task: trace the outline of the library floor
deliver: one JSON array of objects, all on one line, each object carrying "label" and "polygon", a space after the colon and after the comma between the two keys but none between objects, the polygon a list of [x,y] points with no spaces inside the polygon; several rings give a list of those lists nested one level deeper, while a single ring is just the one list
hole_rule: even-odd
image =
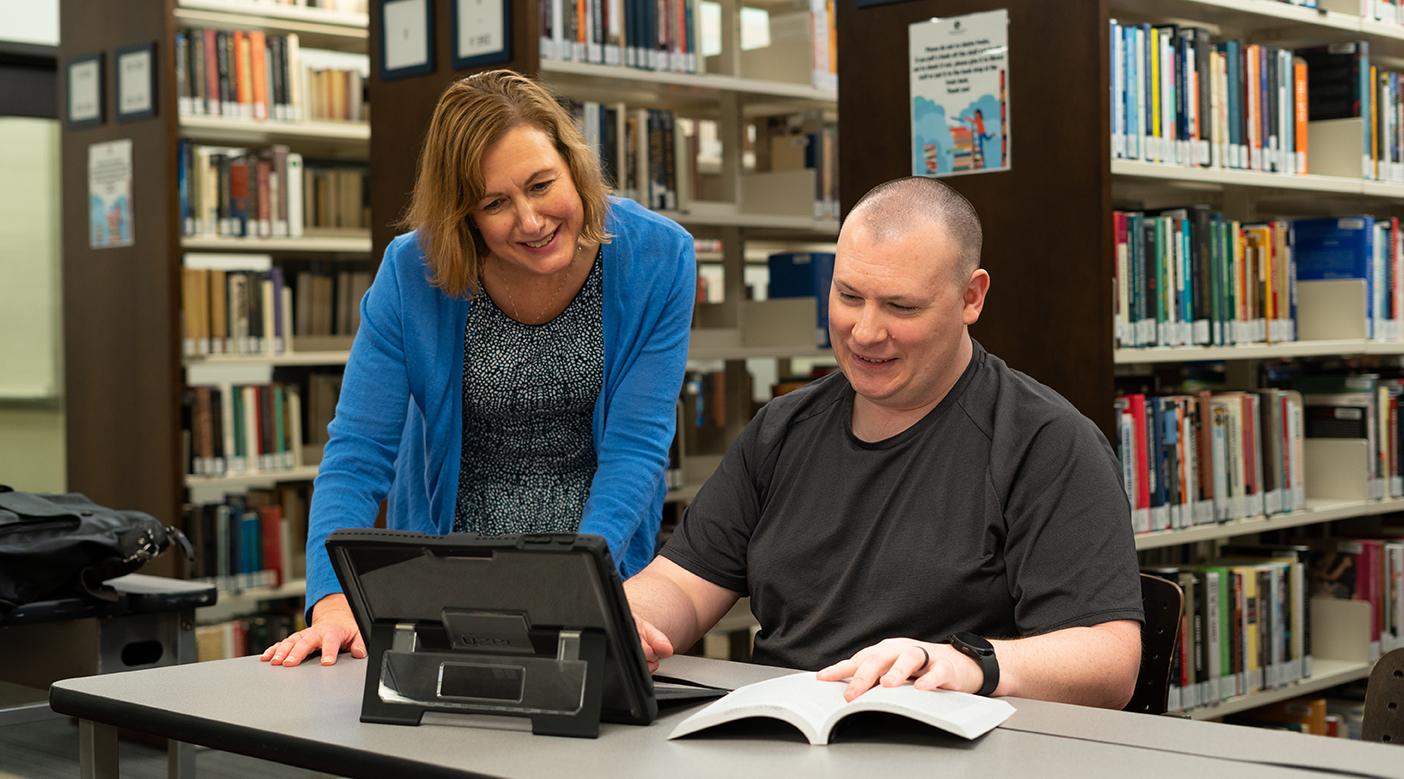
[{"label": "library floor", "polygon": [[[64,718],[0,728],[0,779],[72,779],[79,775],[78,732],[76,721]],[[269,779],[324,779],[327,775],[235,754],[199,748],[196,754],[198,779],[244,779],[248,777],[265,777]],[[166,750],[157,747],[124,739],[119,744],[121,777],[125,779],[164,779],[168,776]]]}]

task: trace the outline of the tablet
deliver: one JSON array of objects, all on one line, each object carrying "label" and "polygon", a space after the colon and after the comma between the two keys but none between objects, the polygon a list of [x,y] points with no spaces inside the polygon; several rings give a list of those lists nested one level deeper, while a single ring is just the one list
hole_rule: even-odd
[{"label": "tablet", "polygon": [[[330,558],[370,652],[363,721],[417,723],[424,710],[533,716],[533,729],[543,733],[573,718],[591,719],[590,698],[598,695],[597,721],[648,724],[657,716],[657,698],[618,574],[603,537],[584,534],[530,534],[499,536],[452,534],[444,536],[375,529],[333,531],[325,541]],[[699,690],[687,697],[721,694],[725,691]],[[536,726],[554,716],[556,725]],[[599,680],[592,691],[589,678]]]}]

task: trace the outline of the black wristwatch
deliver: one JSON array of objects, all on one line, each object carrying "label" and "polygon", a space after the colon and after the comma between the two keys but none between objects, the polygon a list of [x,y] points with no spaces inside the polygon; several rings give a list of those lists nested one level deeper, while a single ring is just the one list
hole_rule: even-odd
[{"label": "black wristwatch", "polygon": [[982,669],[984,680],[977,694],[983,696],[989,696],[997,689],[1000,675],[998,662],[992,644],[984,638],[969,632],[960,631],[952,634],[940,643],[948,643],[955,649],[976,661]]}]

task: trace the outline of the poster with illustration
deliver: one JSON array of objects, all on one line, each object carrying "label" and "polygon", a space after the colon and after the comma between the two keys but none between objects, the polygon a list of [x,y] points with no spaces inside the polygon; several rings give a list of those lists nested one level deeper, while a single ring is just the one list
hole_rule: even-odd
[{"label": "poster with illustration", "polygon": [[124,139],[110,142],[90,144],[88,158],[90,206],[90,247],[94,249],[133,245],[132,190],[132,140]]},{"label": "poster with illustration", "polygon": [[1008,13],[1005,9],[954,17],[936,18],[909,25],[910,79],[913,175],[945,176],[1008,170],[1010,166],[1008,83]]}]

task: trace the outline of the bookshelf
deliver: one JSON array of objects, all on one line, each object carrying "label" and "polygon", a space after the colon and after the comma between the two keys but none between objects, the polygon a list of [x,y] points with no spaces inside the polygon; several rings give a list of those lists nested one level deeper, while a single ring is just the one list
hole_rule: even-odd
[{"label": "bookshelf", "polygon": [[[212,477],[185,473],[181,407],[188,386],[203,382],[270,383],[275,379],[297,383],[304,372],[344,365],[349,351],[339,348],[247,354],[186,357],[183,347],[182,265],[186,253],[240,257],[263,255],[277,267],[326,269],[370,264],[371,230],[309,227],[301,237],[238,238],[201,233],[185,236],[180,189],[180,142],[259,149],[280,143],[310,159],[366,163],[370,153],[370,126],[367,122],[276,119],[261,120],[183,113],[178,99],[176,33],[192,28],[299,36],[301,50],[327,49],[339,56],[366,55],[368,15],[231,0],[135,0],[118,4],[92,0],[71,0],[62,7],[60,58],[104,52],[106,120],[96,128],[64,131],[62,138],[63,224],[69,487],[105,504],[146,511],[167,524],[179,524],[187,501],[218,500],[225,493],[313,479],[316,465]],[[90,144],[119,139],[132,140],[133,245],[104,249],[88,248],[87,157]],[[145,42],[156,44],[156,117],[132,122],[117,122],[112,107],[115,103],[114,51]],[[270,593],[244,593],[245,608],[259,601],[299,596],[304,585],[292,582]],[[170,576],[183,574],[175,555],[166,555],[146,571]]]},{"label": "bookshelf", "polygon": [[[906,26],[917,21],[1005,8],[1009,15],[1010,171],[943,179],[973,202],[985,225],[984,261],[992,277],[991,293],[973,335],[992,353],[1061,393],[1116,442],[1112,409],[1116,377],[1127,370],[1162,371],[1186,362],[1224,362],[1231,382],[1254,381],[1258,365],[1291,358],[1404,354],[1404,344],[1355,339],[1211,347],[1116,348],[1112,326],[1113,302],[1107,288],[1116,264],[1112,212],[1205,203],[1248,222],[1262,215],[1337,216],[1358,213],[1401,216],[1401,185],[1342,176],[1296,175],[1202,168],[1113,159],[1110,127],[1111,103],[1110,19],[1209,27],[1212,41],[1236,39],[1288,47],[1368,39],[1371,59],[1397,71],[1404,48],[1404,26],[1378,23],[1334,10],[1314,10],[1272,0],[1082,0],[1053,4],[1030,0],[932,0],[876,5],[840,0],[837,9],[841,202],[845,211],[873,185],[911,173],[909,80]],[[1137,535],[1137,550],[1158,550],[1202,542],[1213,545],[1228,539],[1404,510],[1404,500],[1309,499],[1305,510]],[[1370,663],[1333,647],[1332,654],[1315,653],[1313,676],[1294,685],[1191,710],[1193,718],[1209,719],[1368,676]]]}]

